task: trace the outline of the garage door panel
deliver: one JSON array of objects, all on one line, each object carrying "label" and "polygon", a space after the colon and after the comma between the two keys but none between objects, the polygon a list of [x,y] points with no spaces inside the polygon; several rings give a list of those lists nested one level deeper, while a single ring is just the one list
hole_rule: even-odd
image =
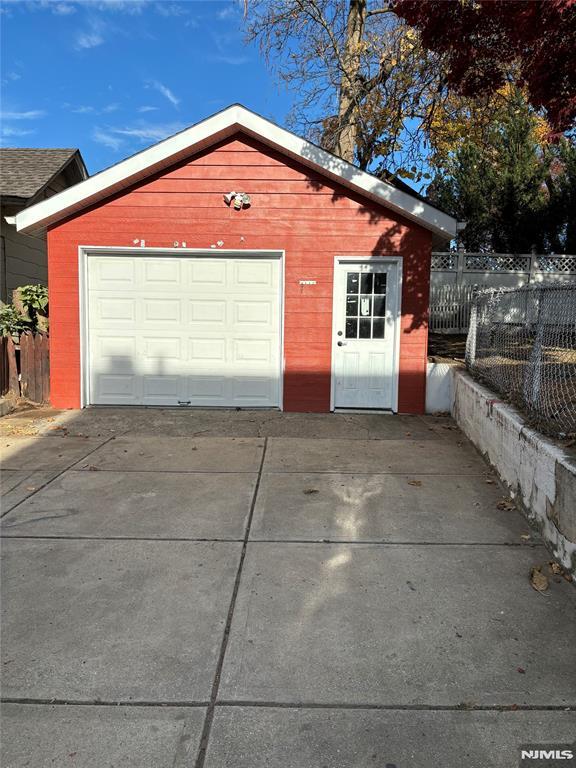
[{"label": "garage door panel", "polygon": [[102,374],[99,378],[99,398],[102,404],[133,404],[138,398],[138,384],[137,377],[132,374]]},{"label": "garage door panel", "polygon": [[273,315],[273,302],[269,301],[233,301],[233,320],[236,327],[251,328],[257,326],[274,327],[276,318]]},{"label": "garage door panel", "polygon": [[217,298],[211,299],[208,297],[203,300],[191,300],[189,303],[189,322],[194,325],[199,324],[207,324],[208,328],[212,328],[216,325],[223,326],[227,321],[226,302]]},{"label": "garage door panel", "polygon": [[183,280],[183,263],[181,259],[158,258],[147,258],[142,262],[143,270],[141,285],[146,291],[158,290],[163,291],[172,289],[179,291]]},{"label": "garage door panel", "polygon": [[182,342],[181,338],[171,338],[162,336],[156,337],[144,337],[142,340],[141,350],[143,360],[158,365],[158,361],[175,361],[180,363],[182,356]]},{"label": "garage door panel", "polygon": [[191,364],[200,363],[221,364],[220,370],[224,371],[226,360],[226,349],[227,345],[226,338],[212,336],[207,338],[195,338],[189,339],[189,360]]},{"label": "garage door panel", "polygon": [[226,260],[222,259],[199,258],[190,262],[189,277],[189,284],[192,289],[199,287],[208,288],[213,290],[216,286],[224,287],[227,282],[227,277],[228,265]]},{"label": "garage door panel", "polygon": [[[273,358],[272,343],[270,339],[266,338],[255,339],[245,338],[239,339],[237,338],[233,340],[232,348],[233,362],[239,364],[245,364],[252,365],[256,363],[263,364],[267,368],[273,364]],[[241,368],[241,365],[234,367]]]},{"label": "garage door panel", "polygon": [[120,370],[133,372],[137,353],[137,341],[135,335],[127,336],[119,334],[115,336],[97,336],[93,339],[92,346],[97,362],[92,368],[92,373],[103,373],[112,371],[117,372]]},{"label": "garage door panel", "polygon": [[94,303],[94,318],[97,323],[101,322],[105,324],[114,321],[121,324],[132,323],[136,320],[136,305],[134,300],[129,298],[119,297],[112,298],[105,296],[101,297],[97,297]]},{"label": "garage door panel", "polygon": [[146,375],[142,377],[144,404],[176,404],[180,398],[181,376],[162,376]]},{"label": "garage door panel", "polygon": [[192,405],[229,405],[227,395],[227,382],[223,377],[213,376],[200,376],[199,375],[186,377],[185,399],[190,400]]},{"label": "garage door panel", "polygon": [[159,297],[157,298],[143,297],[141,301],[142,311],[142,322],[157,325],[181,324],[183,321],[183,312],[182,301],[177,297]]},{"label": "garage door panel", "polygon": [[256,260],[246,260],[232,263],[233,279],[233,283],[242,289],[259,288],[266,287],[273,290],[275,286],[274,276],[276,271],[273,267],[273,263]]},{"label": "garage door panel", "polygon": [[175,405],[182,401],[204,406],[249,405],[279,406],[280,334],[280,262],[276,259],[188,257],[169,258],[153,256],[126,257],[114,255],[88,257],[88,336],[90,379],[90,402],[112,404],[115,398],[119,404]]},{"label": "garage door panel", "polygon": [[253,377],[248,375],[243,377],[236,377],[231,380],[233,403],[239,406],[246,405],[254,406],[265,405],[274,397],[274,384],[269,378]]},{"label": "garage door panel", "polygon": [[90,276],[90,284],[92,289],[117,290],[130,290],[136,285],[136,267],[135,260],[131,258],[121,258],[110,257],[108,258],[95,260],[95,263],[90,265],[91,269]]}]

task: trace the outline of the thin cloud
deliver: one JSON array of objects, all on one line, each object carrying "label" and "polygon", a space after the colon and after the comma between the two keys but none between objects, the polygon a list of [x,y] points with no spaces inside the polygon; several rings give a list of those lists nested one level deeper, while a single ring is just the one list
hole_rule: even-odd
[{"label": "thin cloud", "polygon": [[214,55],[209,57],[211,61],[218,63],[222,63],[231,66],[241,66],[250,62],[249,57],[243,56],[234,56],[218,55]]},{"label": "thin cloud", "polygon": [[63,16],[72,14],[76,12],[76,7],[71,3],[64,0],[28,0],[25,6],[28,11],[38,11],[47,10],[51,12],[55,15]]},{"label": "thin cloud", "polygon": [[95,18],[91,18],[89,22],[89,28],[86,30],[80,30],[77,34],[74,43],[74,48],[77,50],[85,50],[94,48],[101,45],[105,42],[104,33],[108,27],[101,19]]},{"label": "thin cloud", "polygon": [[236,9],[233,5],[229,5],[217,13],[217,18],[220,20],[227,20],[238,15],[237,7]]},{"label": "thin cloud", "polygon": [[74,46],[76,50],[80,50],[91,49],[99,46],[104,43],[104,39],[102,35],[96,32],[82,32],[77,35]]},{"label": "thin cloud", "polygon": [[97,128],[95,128],[92,133],[92,139],[97,143],[107,147],[114,151],[118,151],[124,143],[122,139],[110,132]]},{"label": "thin cloud", "polygon": [[156,2],[153,9],[160,15],[166,17],[180,17],[188,15],[188,10],[178,3],[164,2]]},{"label": "thin cloud", "polygon": [[177,109],[180,103],[180,99],[176,97],[174,93],[164,84],[157,80],[153,80],[149,82],[149,86],[155,89],[162,95]]},{"label": "thin cloud", "polygon": [[139,107],[137,110],[140,113],[146,113],[154,111],[156,111],[160,108],[153,106],[144,105]]},{"label": "thin cloud", "polygon": [[74,6],[70,4],[63,2],[52,3],[53,6],[51,10],[53,14],[62,16],[74,14],[76,10]]},{"label": "thin cloud", "polygon": [[35,131],[30,129],[23,129],[7,126],[2,126],[1,132],[4,137],[19,137],[35,133]]},{"label": "thin cloud", "polygon": [[216,52],[208,57],[213,62],[225,64],[229,66],[240,66],[249,63],[250,58],[244,54],[234,52],[238,49],[241,39],[238,33],[213,33],[212,38]]},{"label": "thin cloud", "polygon": [[30,110],[26,111],[10,111],[1,113],[1,118],[4,120],[31,120],[38,119],[46,115],[46,112],[42,110]]},{"label": "thin cloud", "polygon": [[76,107],[72,107],[68,104],[63,105],[69,108],[72,113],[77,114],[85,114],[96,115],[113,113],[119,109],[119,104],[113,103],[100,108],[97,108],[91,105],[80,105]]},{"label": "thin cloud", "polygon": [[131,15],[139,15],[147,4],[147,0],[101,0],[98,2],[92,0],[92,6],[101,11],[107,11],[119,13],[125,13]]},{"label": "thin cloud", "polygon": [[183,129],[185,126],[180,123],[172,123],[152,124],[141,121],[132,125],[117,127],[108,126],[104,127],[96,127],[92,133],[92,138],[95,142],[107,147],[114,151],[118,151],[127,144],[137,142],[145,145],[159,141],[166,138]]},{"label": "thin cloud", "polygon": [[152,141],[159,141],[180,131],[184,126],[180,123],[158,124],[143,124],[145,123],[134,126],[122,128],[116,128],[112,129],[114,134],[138,139],[143,142]]}]

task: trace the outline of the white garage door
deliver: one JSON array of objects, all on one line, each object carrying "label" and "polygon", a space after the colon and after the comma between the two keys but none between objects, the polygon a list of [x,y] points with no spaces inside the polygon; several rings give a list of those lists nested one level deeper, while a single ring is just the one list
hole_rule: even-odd
[{"label": "white garage door", "polygon": [[280,259],[272,256],[257,256],[113,255],[92,254],[87,257],[88,331],[88,401],[94,404],[225,406],[280,406]]}]

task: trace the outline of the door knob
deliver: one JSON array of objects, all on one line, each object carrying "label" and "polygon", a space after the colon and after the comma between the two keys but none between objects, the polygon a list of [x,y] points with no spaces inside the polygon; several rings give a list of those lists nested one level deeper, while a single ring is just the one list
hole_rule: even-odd
[{"label": "door knob", "polygon": [[338,340],[337,345],[340,347],[344,346],[345,344],[346,346],[346,342],[340,341],[339,342]]}]

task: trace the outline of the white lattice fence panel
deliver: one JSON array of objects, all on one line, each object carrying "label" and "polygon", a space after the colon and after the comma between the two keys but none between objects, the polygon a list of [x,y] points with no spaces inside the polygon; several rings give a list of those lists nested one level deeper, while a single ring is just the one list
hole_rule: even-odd
[{"label": "white lattice fence panel", "polygon": [[563,256],[558,255],[554,256],[539,256],[537,259],[537,267],[539,271],[546,273],[556,273],[567,274],[574,273],[576,278],[576,256]]},{"label": "white lattice fence panel", "polygon": [[496,272],[529,272],[531,257],[518,255],[500,255],[499,254],[474,254],[466,255],[465,260],[465,269],[473,271]]},{"label": "white lattice fence panel", "polygon": [[432,270],[441,271],[455,271],[457,267],[457,254],[451,253],[433,253],[431,266]]}]

